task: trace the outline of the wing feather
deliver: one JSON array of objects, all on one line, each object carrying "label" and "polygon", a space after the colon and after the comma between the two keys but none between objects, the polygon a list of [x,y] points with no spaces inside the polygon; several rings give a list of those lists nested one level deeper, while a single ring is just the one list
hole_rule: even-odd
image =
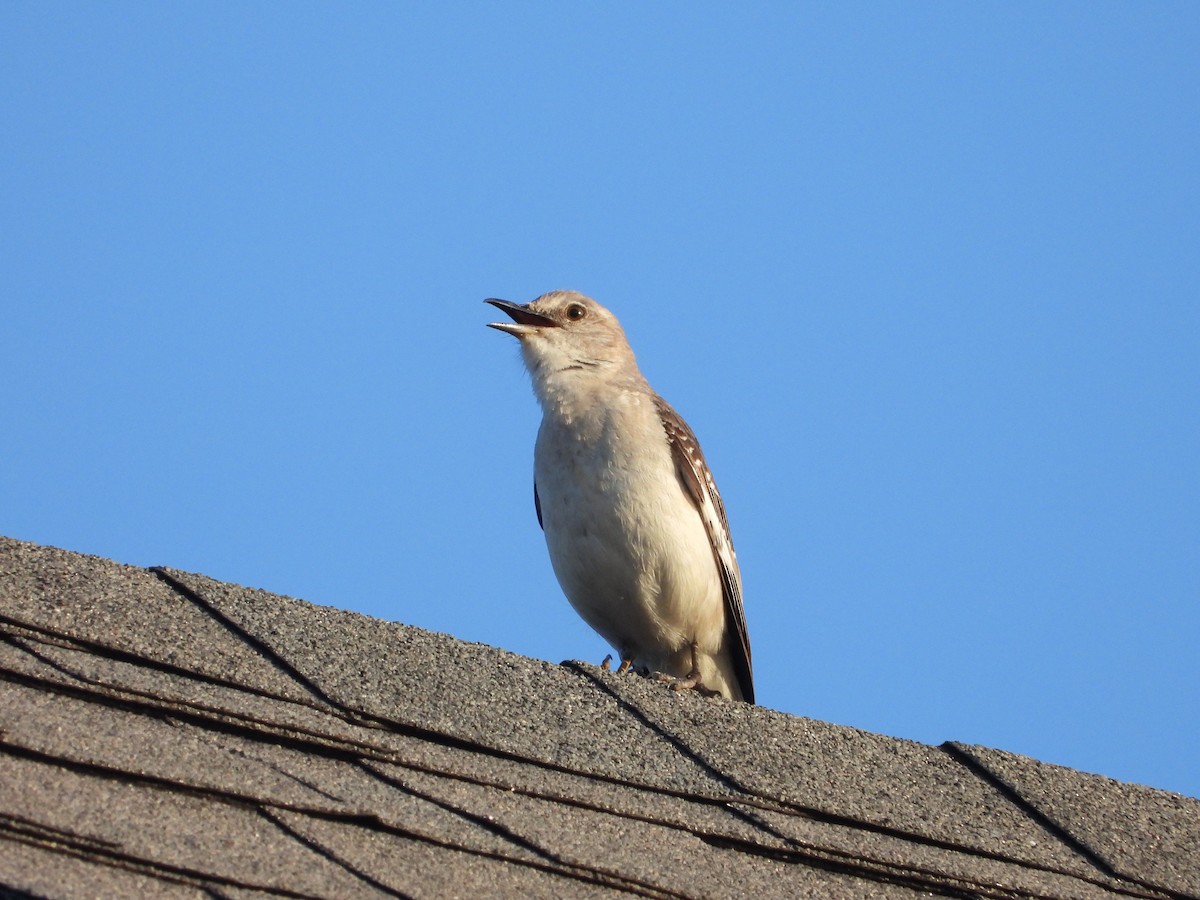
[{"label": "wing feather", "polygon": [[726,642],[744,699],[753,704],[754,698],[751,653],[744,611],[740,573],[722,500],[694,433],[686,423],[666,401],[656,395],[655,404],[669,441],[677,472],[683,487],[702,518],[718,569],[726,611]]}]

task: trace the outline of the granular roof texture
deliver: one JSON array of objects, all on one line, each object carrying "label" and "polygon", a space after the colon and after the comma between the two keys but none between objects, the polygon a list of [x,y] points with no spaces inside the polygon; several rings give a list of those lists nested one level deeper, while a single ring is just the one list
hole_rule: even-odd
[{"label": "granular roof texture", "polygon": [[425,631],[166,569],[145,569],[0,537],[0,897],[346,897],[777,897],[1200,898],[1200,801],[980,747],[951,743],[933,747],[701,696],[576,662],[557,666]]}]

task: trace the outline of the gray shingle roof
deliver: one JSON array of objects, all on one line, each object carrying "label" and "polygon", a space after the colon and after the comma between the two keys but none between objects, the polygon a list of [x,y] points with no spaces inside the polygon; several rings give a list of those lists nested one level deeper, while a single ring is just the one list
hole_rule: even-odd
[{"label": "gray shingle roof", "polygon": [[147,570],[0,537],[0,882],[13,896],[386,896],[911,897],[1200,897],[1200,801],[973,746],[927,746],[739,704],[666,691],[660,684],[578,663],[557,666],[441,635],[167,569]]}]

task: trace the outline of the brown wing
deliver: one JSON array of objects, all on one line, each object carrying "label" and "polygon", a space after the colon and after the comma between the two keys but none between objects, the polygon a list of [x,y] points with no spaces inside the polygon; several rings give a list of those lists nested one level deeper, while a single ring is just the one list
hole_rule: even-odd
[{"label": "brown wing", "polygon": [[656,407],[669,440],[676,469],[682,485],[703,520],[719,573],[726,610],[726,641],[744,699],[753,704],[754,694],[750,646],[744,612],[740,574],[723,504],[710,470],[692,430],[667,402],[656,395]]}]

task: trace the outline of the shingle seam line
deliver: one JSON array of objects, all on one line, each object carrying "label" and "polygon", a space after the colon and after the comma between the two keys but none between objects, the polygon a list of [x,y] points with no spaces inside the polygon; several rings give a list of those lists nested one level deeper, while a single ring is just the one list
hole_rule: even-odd
[{"label": "shingle seam line", "polygon": [[1008,800],[1055,839],[1107,876],[1117,881],[1137,886],[1173,900],[1200,900],[1196,895],[1179,891],[1123,873],[1107,860],[1101,853],[1054,820],[999,774],[995,772],[960,743],[948,741],[938,746],[942,751],[976,777],[982,780]]},{"label": "shingle seam line", "polygon": [[603,883],[628,884],[639,890],[645,890],[671,896],[684,897],[668,888],[598,867],[572,862],[543,847],[500,822],[472,812],[426,792],[419,790],[365,762],[359,762],[358,767],[372,777],[386,784],[390,787],[434,805],[512,844],[539,856],[557,866],[581,869],[601,879]]},{"label": "shingle seam line", "polygon": [[[93,653],[99,657],[142,667],[281,702],[324,711],[326,706],[312,701],[286,697],[276,693],[141,655],[102,643],[40,626],[1,614],[0,623],[39,636],[32,638],[48,644],[61,646],[65,649],[77,649]],[[17,635],[24,638],[30,635]]]},{"label": "shingle seam line", "polygon": [[[35,683],[47,688],[82,697],[85,701],[106,703],[142,714],[175,716],[198,727],[208,727],[251,739],[283,739],[295,747],[345,761],[368,759],[422,771],[432,775],[471,782],[500,789],[511,789],[542,799],[676,828],[681,827],[669,821],[617,812],[548,793],[532,791],[422,766],[399,758],[385,747],[370,752],[369,746],[354,742],[349,748],[340,746],[351,742],[335,737],[304,739],[292,727],[250,719],[239,722],[179,709],[174,704],[165,708],[46,680],[0,668],[0,677],[15,675],[17,681]],[[1111,889],[1112,884],[1087,878],[1072,872],[934,838],[798,805],[787,801],[754,795],[742,797],[695,794],[572,769],[475,745],[459,749],[553,770],[571,776],[721,808],[735,815],[741,812],[734,807],[742,806],[785,815],[794,815],[850,829],[861,830],[908,842],[1080,880]],[[1134,896],[1162,897],[1161,893]],[[776,835],[779,840],[792,841],[784,835]],[[260,732],[253,723],[270,730]]]},{"label": "shingle seam line", "polygon": [[168,573],[163,567],[155,566],[148,570],[179,595],[190,601],[245,644],[271,662],[276,668],[317,699],[332,706],[339,706],[338,702],[319,685],[301,672],[268,643],[246,629],[191,587]]},{"label": "shingle seam line", "polygon": [[[139,772],[132,772],[102,764],[68,759],[9,742],[0,735],[0,751],[43,764],[57,766],[95,777],[144,786],[152,789],[179,793],[258,812],[268,809],[370,829],[395,837],[412,840],[449,850],[534,869],[647,897],[665,900],[692,900],[691,895],[623,879],[617,881],[581,866],[558,866],[521,857],[455,843],[425,833],[386,822],[373,813],[339,811],[278,801],[219,788],[191,785],[171,779]],[[195,876],[231,886],[241,886],[312,900],[312,895],[276,888],[242,884],[227,877],[196,872]],[[149,866],[161,866],[157,862],[130,857]],[[94,839],[76,836],[88,842],[87,847],[95,846]]]},{"label": "shingle seam line", "polygon": [[319,842],[293,828],[268,809],[260,805],[257,809],[258,814],[290,839],[304,846],[311,852],[323,857],[355,878],[386,895],[401,900],[407,900],[411,896],[393,888],[366,872],[355,866]]},{"label": "shingle seam line", "polygon": [[0,814],[0,834],[16,841],[45,850],[61,853],[93,863],[173,883],[203,888],[214,884],[302,900],[322,900],[321,896],[206,872],[193,868],[145,858],[122,850],[117,845],[55,829],[52,835],[46,833],[47,827],[34,822],[34,828],[19,828],[12,825],[13,817]]},{"label": "shingle seam line", "polygon": [[[167,585],[198,606],[251,647],[261,653],[298,684],[325,703],[344,712],[349,716],[361,715],[343,704],[293,665],[268,643],[250,632],[219,609],[199,592],[173,576],[162,567],[156,566],[148,569]],[[728,789],[752,797],[761,796],[734,777],[722,771],[698,753],[677,735],[671,733],[650,719],[643,711],[618,694],[593,674],[574,664],[565,667],[575,672],[612,697],[631,715],[703,770]],[[469,749],[496,753],[494,749],[468,741]],[[923,837],[899,831],[894,836],[925,841]],[[855,822],[858,827],[867,826],[877,830],[871,823]],[[1110,868],[1106,873],[1113,877],[1120,877]],[[761,827],[761,823],[747,822],[754,827]],[[729,808],[732,814],[739,815],[739,811]],[[888,834],[893,829],[882,829]],[[446,736],[436,735],[444,741]]]},{"label": "shingle seam line", "polygon": [[[1077,874],[1053,867],[1024,861],[1009,856],[884,826],[865,820],[856,819],[766,796],[743,784],[733,776],[721,771],[676,735],[669,733],[630,701],[616,693],[611,687],[592,672],[575,662],[567,662],[564,666],[590,681],[599,689],[608,694],[648,729],[658,734],[701,768],[710,772],[714,780],[747,797],[765,801],[766,808],[776,811],[800,815],[814,820],[849,828],[853,828],[948,851],[963,853],[1071,878],[1081,878]],[[759,830],[765,830],[762,824],[743,817],[746,822]],[[1159,887],[1131,882],[1158,892]],[[1098,885],[1111,888],[1111,883],[1092,881]],[[1106,873],[1116,880],[1130,881],[1110,873]],[[752,802],[730,800],[752,806]],[[1200,900],[1196,898],[1185,897],[1181,900]],[[786,836],[776,836],[786,840]]]}]

